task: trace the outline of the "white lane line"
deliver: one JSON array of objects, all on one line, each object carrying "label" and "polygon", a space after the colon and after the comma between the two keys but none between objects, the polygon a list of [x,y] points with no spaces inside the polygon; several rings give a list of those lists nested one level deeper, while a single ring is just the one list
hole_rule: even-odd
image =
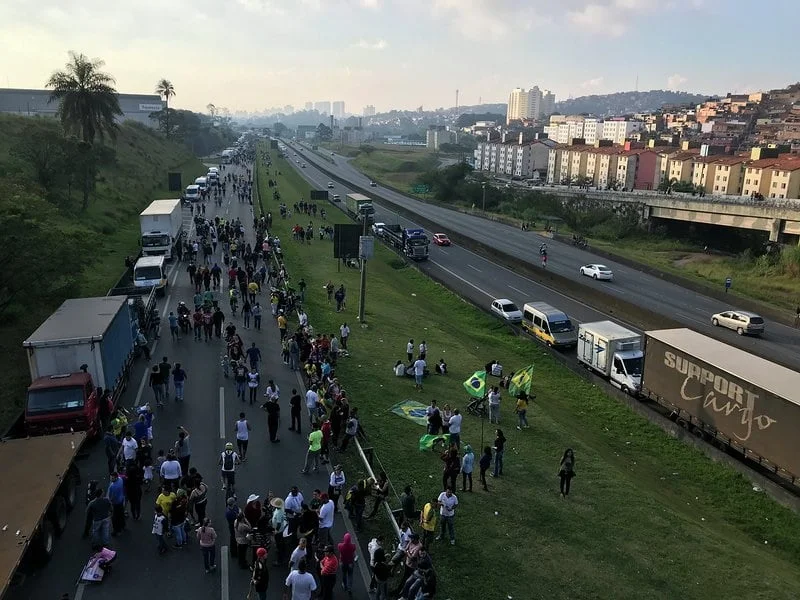
[{"label": "white lane line", "polygon": [[449,255],[449,252],[444,250],[440,248],[439,251],[441,253],[445,255]]},{"label": "white lane line", "polygon": [[142,395],[144,390],[145,384],[148,378],[151,369],[145,369],[138,390],[135,400],[134,407],[139,407],[141,403]]},{"label": "white lane line", "polygon": [[525,292],[509,284],[508,287],[513,290],[521,294],[525,295]]},{"label": "white lane line", "polygon": [[220,422],[219,426],[220,436],[221,440],[226,438],[225,415],[225,406],[224,391],[224,387],[219,387],[219,418]]},{"label": "white lane line", "polygon": [[429,260],[429,263],[433,264],[440,268],[454,277],[490,298],[493,299],[496,297],[476,285],[435,261]]},{"label": "white lane line", "polygon": [[171,295],[168,295],[166,299],[164,308],[162,311],[161,318],[163,319],[166,315],[168,311],[169,307],[171,303]]},{"label": "white lane line", "polygon": [[467,264],[468,267],[478,272],[482,272],[481,270],[474,266],[470,264]]},{"label": "white lane line", "polygon": [[220,562],[221,588],[221,594],[220,596],[221,600],[229,600],[229,549],[227,545],[223,545],[221,548]]},{"label": "white lane line", "polygon": [[170,286],[174,286],[176,281],[179,274],[179,272],[178,270],[173,268],[174,273],[170,282]]},{"label": "white lane line", "polygon": [[82,600],[84,593],[84,592],[86,585],[85,583],[80,583],[77,587],[74,596],[74,600]]}]

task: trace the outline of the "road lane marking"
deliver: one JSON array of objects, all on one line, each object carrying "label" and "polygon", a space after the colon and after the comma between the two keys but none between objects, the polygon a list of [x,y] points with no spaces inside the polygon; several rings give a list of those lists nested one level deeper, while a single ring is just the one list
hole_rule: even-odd
[{"label": "road lane marking", "polygon": [[221,440],[226,438],[225,415],[225,410],[224,387],[220,387],[219,392],[219,400],[220,436]]},{"label": "road lane marking", "polygon": [[84,592],[86,585],[85,583],[80,583],[77,587],[74,596],[74,600],[82,600],[84,593]]},{"label": "road lane marking", "polygon": [[447,268],[433,260],[429,260],[429,263],[433,264],[440,268],[459,280],[492,299],[494,299],[494,295],[490,294],[481,288]]},{"label": "road lane marking", "polygon": [[439,251],[441,253],[447,255],[449,255],[449,252],[444,250],[440,248]]},{"label": "road lane marking", "polygon": [[176,282],[179,272],[175,267],[171,270],[173,271],[173,275],[171,280],[170,283],[171,286],[174,286]]},{"label": "road lane marking", "polygon": [[220,562],[221,566],[220,568],[221,582],[221,594],[220,596],[221,600],[229,600],[229,547],[224,544],[221,548]]},{"label": "road lane marking", "polygon": [[467,264],[468,267],[473,269],[474,270],[478,272],[482,272],[481,270],[474,266],[470,264]]},{"label": "road lane marking", "polygon": [[525,295],[525,292],[509,284],[508,287],[513,290],[523,295]]},{"label": "road lane marking", "polygon": [[166,315],[168,311],[169,307],[171,303],[171,295],[168,295],[166,299],[164,308],[162,312],[161,316],[162,320]]},{"label": "road lane marking", "polygon": [[135,400],[134,407],[139,407],[141,403],[141,400],[145,385],[146,382],[149,375],[150,370],[145,368],[138,390]]}]

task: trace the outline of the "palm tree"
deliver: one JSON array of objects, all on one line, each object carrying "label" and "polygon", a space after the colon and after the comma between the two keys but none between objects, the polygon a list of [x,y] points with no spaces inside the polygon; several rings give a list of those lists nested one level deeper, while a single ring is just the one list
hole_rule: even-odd
[{"label": "palm tree", "polygon": [[90,60],[84,55],[69,51],[70,59],[64,71],[55,72],[48,80],[46,87],[53,88],[48,102],[60,101],[59,115],[66,132],[77,132],[85,143],[91,145],[97,136],[102,140],[107,133],[114,140],[118,127],[114,118],[123,115],[115,87],[115,79],[110,75],[99,70],[105,65],[102,60]]},{"label": "palm tree", "polygon": [[169,118],[169,99],[177,94],[176,93],[173,84],[168,79],[162,78],[157,84],[155,91],[158,94],[164,99],[166,104],[165,109],[165,133],[168,139],[170,135]]}]

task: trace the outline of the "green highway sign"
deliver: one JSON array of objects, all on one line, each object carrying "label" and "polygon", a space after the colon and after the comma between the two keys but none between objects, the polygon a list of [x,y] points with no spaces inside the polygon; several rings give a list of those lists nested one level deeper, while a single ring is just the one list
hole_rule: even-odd
[{"label": "green highway sign", "polygon": [[427,185],[421,184],[419,184],[412,187],[412,193],[419,194],[425,194],[429,192],[431,188]]}]

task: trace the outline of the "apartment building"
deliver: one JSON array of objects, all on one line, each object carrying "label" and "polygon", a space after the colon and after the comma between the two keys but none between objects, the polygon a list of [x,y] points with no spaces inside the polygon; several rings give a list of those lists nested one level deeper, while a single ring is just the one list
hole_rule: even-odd
[{"label": "apartment building", "polygon": [[365,106],[362,112],[364,117],[368,117],[375,116],[376,112],[376,110],[374,105],[368,105],[366,106]]},{"label": "apartment building", "polygon": [[677,152],[667,158],[666,178],[670,181],[688,182],[692,181],[694,161],[699,155],[699,149],[694,149]]},{"label": "apartment building", "polygon": [[641,189],[646,190],[656,189],[659,179],[659,154],[649,148],[632,149],[629,143],[624,146],[600,146],[601,142],[594,146],[586,145],[576,145],[570,146],[558,145],[549,151],[547,183],[559,184],[563,181],[586,181],[590,186],[600,189],[613,188],[623,190]]},{"label": "apartment building", "polygon": [[439,150],[442,143],[454,143],[456,140],[456,136],[455,132],[447,130],[446,126],[441,126],[431,125],[426,132],[426,145],[428,149],[435,150]]},{"label": "apartment building", "polygon": [[602,126],[602,136],[600,139],[613,141],[614,144],[624,144],[627,139],[631,138],[634,133],[641,131],[644,127],[644,123],[636,121],[612,119],[603,121]]},{"label": "apartment building", "polygon": [[340,119],[344,118],[345,114],[345,101],[334,101],[332,104],[332,114],[335,118]]},{"label": "apartment building", "polygon": [[314,109],[322,115],[331,115],[331,102],[329,101],[314,102]]},{"label": "apartment building", "polygon": [[622,145],[628,139],[638,132],[644,130],[645,126],[644,122],[631,120],[620,119],[602,120],[598,118],[579,115],[564,116],[560,115],[553,115],[550,119],[549,125],[544,128],[545,133],[559,144],[571,144],[573,139],[583,139],[587,145],[593,145],[602,140],[608,140],[615,144]]},{"label": "apartment building", "polygon": [[507,124],[513,121],[536,120],[555,111],[555,95],[548,90],[541,91],[537,85],[532,88],[527,90],[520,88],[516,88],[512,90],[509,96],[507,112]]},{"label": "apartment building", "polygon": [[752,197],[760,194],[763,198],[784,199],[800,199],[800,156],[783,154],[776,158],[768,158],[748,162],[745,166],[743,175],[744,181],[740,195]]},{"label": "apartment building", "polygon": [[550,140],[537,140],[525,142],[521,133],[518,138],[492,142],[480,142],[474,152],[475,166],[476,170],[509,176],[514,178],[525,179],[544,177],[548,167],[549,150],[556,144]]},{"label": "apartment building", "polygon": [[715,195],[739,195],[742,190],[745,165],[748,161],[746,157],[734,156],[703,156],[695,158],[691,180],[694,185],[708,194]]}]

